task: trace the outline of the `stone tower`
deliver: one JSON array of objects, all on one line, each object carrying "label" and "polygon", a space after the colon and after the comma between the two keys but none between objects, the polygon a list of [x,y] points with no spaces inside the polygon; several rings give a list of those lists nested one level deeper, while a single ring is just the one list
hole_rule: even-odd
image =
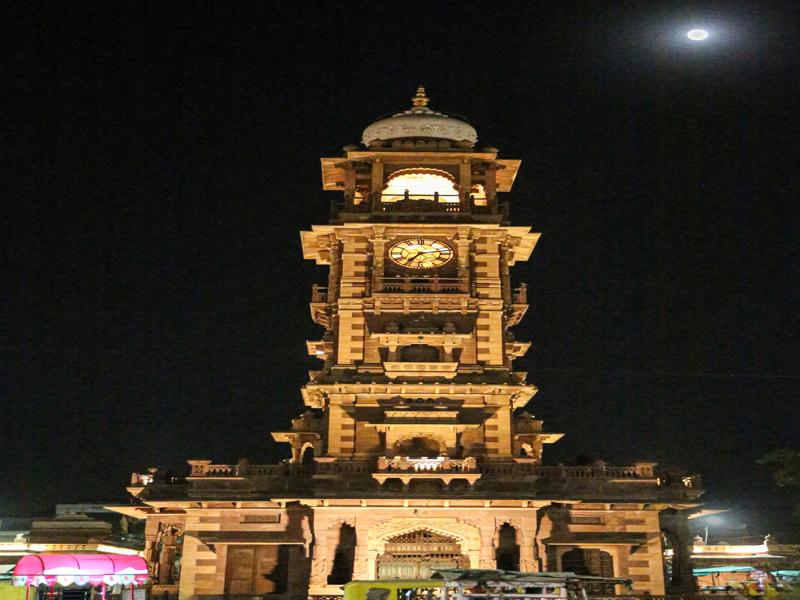
[{"label": "stone tower", "polygon": [[[312,290],[311,317],[325,329],[322,339],[307,342],[309,353],[325,362],[302,391],[307,407],[321,411],[318,424],[310,413],[296,423],[294,431],[275,433],[274,438],[292,444],[292,460],[301,462],[304,449],[311,448],[318,464],[382,460],[374,476],[382,485],[397,478],[407,491],[430,488],[431,479],[446,486],[461,480],[471,485],[477,480],[477,461],[540,463],[542,445],[561,436],[541,432],[541,422],[525,419],[526,432],[514,432],[514,410],[525,406],[537,391],[511,363],[526,352],[530,344],[516,341],[510,331],[527,310],[526,287],[511,288],[510,267],[529,258],[540,235],[508,224],[508,204],[499,200],[498,193],[510,192],[520,161],[498,159],[496,149],[475,150],[476,132],[468,123],[430,110],[424,89],[420,87],[410,109],[367,127],[362,138],[367,150],[348,148],[344,158],[322,158],[323,188],[340,194],[332,208],[331,223],[302,233],[304,257],[329,267],[328,285]],[[402,457],[448,460],[449,468],[428,468],[399,475],[398,462]]]},{"label": "stone tower", "polygon": [[[631,465],[543,466],[542,448],[563,435],[545,432],[541,422],[524,410],[537,391],[512,364],[527,351],[531,343],[516,341],[511,331],[528,309],[525,285],[512,286],[510,268],[530,258],[540,234],[509,223],[509,202],[500,195],[510,191],[521,161],[499,158],[496,148],[476,149],[477,133],[466,121],[431,110],[424,88],[419,88],[409,109],[373,123],[363,131],[363,147],[347,146],[343,157],[322,159],[323,188],[333,193],[330,223],[301,233],[304,257],[329,268],[327,285],[312,289],[311,316],[324,330],[320,340],[307,341],[308,352],[323,362],[301,391],[307,410],[273,438],[291,446],[291,458],[279,465],[223,465],[192,459],[189,477],[166,480],[154,469],[148,475],[134,475],[130,489],[140,504],[118,511],[148,519],[148,552],[159,591],[181,597],[274,594],[324,596],[341,595],[340,585],[351,579],[426,577],[434,567],[502,568],[527,571],[552,570],[630,577],[637,591],[664,594],[664,535],[672,542],[679,558],[685,514],[701,493],[698,477],[657,471],[655,463],[641,462]],[[672,573],[686,573],[686,565],[676,565]]]}]

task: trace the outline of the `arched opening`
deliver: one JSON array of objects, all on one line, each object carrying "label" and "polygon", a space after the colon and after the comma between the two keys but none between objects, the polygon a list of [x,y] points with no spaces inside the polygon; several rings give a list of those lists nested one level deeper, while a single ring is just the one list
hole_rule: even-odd
[{"label": "arched opening", "polygon": [[463,553],[457,539],[424,529],[402,534],[389,539],[386,543],[383,554],[377,557],[377,579],[402,578],[400,579],[424,579],[429,577],[433,570],[448,568],[469,568],[469,559]]},{"label": "arched opening", "polygon": [[459,203],[458,188],[453,176],[445,171],[436,169],[415,168],[396,171],[389,176],[382,197],[382,202],[395,202],[407,199],[412,200],[424,200],[431,201],[436,199],[440,202]]},{"label": "arched opening", "polygon": [[433,346],[422,344],[412,344],[401,348],[399,353],[401,362],[439,362],[440,358],[439,349]]},{"label": "arched opening", "polygon": [[403,492],[403,485],[402,481],[398,478],[389,478],[385,480],[382,486],[382,490],[388,492]]},{"label": "arched opening", "polygon": [[515,528],[508,523],[504,523],[498,530],[498,544],[496,550],[496,568],[502,570],[518,571],[519,567],[520,549],[517,543],[517,533]]},{"label": "arched opening", "polygon": [[[602,577],[614,577],[613,557],[607,552],[597,549],[575,548],[564,553],[561,559],[561,570],[575,573],[579,575],[588,575]],[[614,594],[614,586],[610,584],[589,584],[586,591],[592,594]]]},{"label": "arched opening", "polygon": [[352,580],[355,556],[356,540],[356,532],[354,527],[346,523],[341,525],[339,532],[339,541],[335,553],[331,572],[328,578],[328,584],[342,584],[347,583]]},{"label": "arched opening", "polygon": [[309,445],[303,449],[301,456],[301,463],[305,465],[314,465],[314,459],[315,455],[313,446]]},{"label": "arched opening", "polygon": [[438,480],[432,479],[417,479],[410,482],[408,487],[408,491],[413,494],[427,494],[438,495],[444,492],[444,483]]},{"label": "arched opening", "polygon": [[464,493],[470,490],[470,484],[468,480],[462,479],[453,479],[446,488],[452,493]]},{"label": "arched opening", "polygon": [[438,457],[443,451],[438,441],[427,437],[416,436],[402,440],[396,444],[396,455],[403,456],[414,458],[425,457]]},{"label": "arched opening", "polygon": [[536,458],[537,454],[532,445],[528,443],[521,443],[519,450],[519,454],[521,457]]}]

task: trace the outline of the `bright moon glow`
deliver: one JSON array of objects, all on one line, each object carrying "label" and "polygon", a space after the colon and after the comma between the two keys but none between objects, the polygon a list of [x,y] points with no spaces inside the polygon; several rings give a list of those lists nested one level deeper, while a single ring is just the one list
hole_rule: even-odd
[{"label": "bright moon glow", "polygon": [[701,41],[707,39],[709,35],[708,31],[701,29],[693,29],[688,31],[686,35],[690,40],[697,41]]}]

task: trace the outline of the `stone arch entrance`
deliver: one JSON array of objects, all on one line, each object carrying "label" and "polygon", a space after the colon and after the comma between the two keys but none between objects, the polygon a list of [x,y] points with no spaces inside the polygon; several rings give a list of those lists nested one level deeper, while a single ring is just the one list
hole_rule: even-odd
[{"label": "stone arch entrance", "polygon": [[[392,518],[374,525],[369,529],[368,538],[368,577],[406,577],[399,572],[411,573],[412,569],[417,569],[418,576],[424,576],[424,570],[411,566],[423,560],[417,561],[418,555],[425,555],[437,562],[428,561],[429,568],[462,565],[458,568],[477,568],[480,563],[481,549],[481,533],[477,526],[458,518],[423,518],[410,516]],[[393,570],[397,575],[389,575]],[[380,561],[380,574],[378,567]]]},{"label": "stone arch entrance", "polygon": [[426,529],[419,529],[392,537],[386,542],[383,553],[377,557],[377,579],[424,579],[430,577],[431,572],[439,568],[469,568],[469,559],[462,553],[461,546],[457,539]]}]

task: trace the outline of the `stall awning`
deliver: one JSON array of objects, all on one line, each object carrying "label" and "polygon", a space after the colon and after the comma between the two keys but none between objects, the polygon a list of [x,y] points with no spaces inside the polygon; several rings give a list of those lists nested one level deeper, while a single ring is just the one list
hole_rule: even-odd
[{"label": "stall awning", "polygon": [[27,555],[19,560],[13,570],[12,580],[14,585],[19,586],[47,584],[76,585],[123,584],[143,584],[147,582],[147,565],[144,559],[138,556],[95,554],[62,554],[45,553]]},{"label": "stall awning", "polygon": [[717,573],[725,573],[748,572],[753,571],[755,567],[749,566],[727,565],[726,566],[722,566],[703,568],[697,568],[693,569],[694,576],[705,576]]}]

